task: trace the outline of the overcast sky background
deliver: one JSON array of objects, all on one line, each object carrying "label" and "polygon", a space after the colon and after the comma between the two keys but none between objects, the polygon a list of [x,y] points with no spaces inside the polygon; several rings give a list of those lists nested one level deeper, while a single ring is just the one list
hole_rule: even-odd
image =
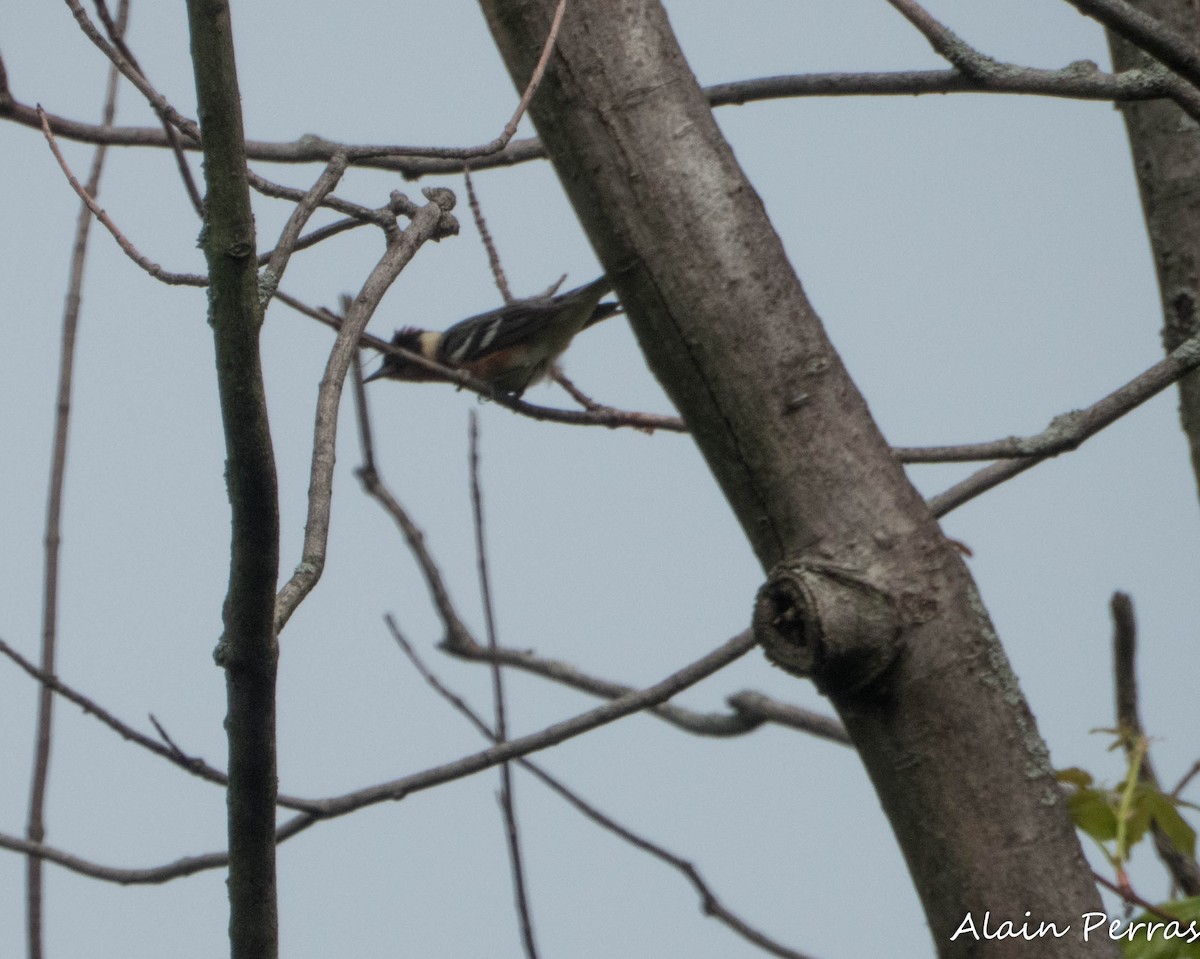
[{"label": "overcast sky background", "polygon": [[[1111,104],[961,95],[776,101],[716,113],[780,233],[802,281],[886,435],[897,446],[977,441],[1041,430],[1055,414],[1091,403],[1160,358],[1158,299],[1123,126]],[[383,476],[421,524],[466,619],[480,627],[466,471],[468,410],[480,413],[488,534],[500,638],[626,684],[653,683],[745,628],[762,571],[688,438],[537,423],[444,386],[383,383],[370,390]],[[224,677],[211,661],[227,579],[228,515],[211,343],[203,291],[164,287],[138,270],[100,229],[93,232],[78,349],[62,558],[59,675],[148,733],[151,712],[184,749],[224,766]],[[1133,593],[1141,626],[1143,709],[1161,776],[1172,784],[1196,758],[1198,504],[1172,391],[1083,446],[952,513],[943,526],[973,549],[972,569],[1058,767],[1081,764],[1111,783],[1123,769],[1096,728],[1113,724],[1108,599],[1115,588]],[[536,757],[612,816],[696,863],[728,906],[770,935],[822,959],[934,953],[902,859],[867,778],[852,751],[775,727],[730,742],[694,739],[649,717],[634,717]],[[326,575],[280,640],[280,788],[316,798],[388,780],[481,748],[481,740],[413,674],[381,624],[389,611],[449,684],[487,710],[487,671],[438,654],[439,628],[411,558],[389,520],[360,492],[350,400],[344,404]],[[517,100],[474,3],[234,3],[236,45],[248,137],[290,141],[308,132],[358,143],[476,144],[496,136]],[[311,829],[279,849],[282,951],[288,957],[519,957],[493,771]],[[36,131],[0,123],[0,445],[0,637],[36,658],[40,626],[42,540],[62,307],[77,203]],[[517,792],[537,934],[545,957],[674,956],[721,959],[761,954],[702,914],[695,894],[678,875],[594,827],[520,774]],[[224,848],[225,798],[59,702],[48,815],[51,845],[114,866],[149,866]],[[786,73],[943,67],[899,14],[879,0],[667,3],[684,51],[702,84]],[[227,950],[224,875],[213,871],[158,887],[122,889],[47,866],[48,956],[213,957]],[[477,175],[482,203],[516,293],[591,279],[599,269],[547,163]],[[350,172],[337,194],[376,207],[390,192],[443,184],[459,193],[462,236],[424,249],[385,299],[370,329],[382,336],[409,322],[438,328],[499,302],[457,176],[408,185],[380,172]],[[300,558],[315,395],[332,334],[276,302],[263,327],[264,363],[280,478],[285,578]],[[107,66],[60,4],[0,5],[0,47],[16,97],[83,121],[98,118]],[[1108,65],[1102,30],[1063,2],[941,0],[928,8],[992,57],[1053,69],[1084,57]],[[202,272],[196,224],[167,152],[112,152],[99,199],[144,254],[172,270]],[[583,334],[565,358],[568,374],[603,403],[671,412],[622,319]],[[36,688],[17,669],[0,662],[0,832],[24,831]],[[129,40],[152,81],[184,114],[195,115],[183,4],[137,4]],[[282,289],[319,306],[357,289],[383,247],[365,228],[293,258]],[[824,699],[753,654],[681,698],[686,705],[715,710],[744,687],[828,712]],[[529,677],[509,678],[512,733],[531,732],[594,705],[592,700]],[[23,859],[0,853],[0,957],[24,954]],[[260,248],[272,247],[290,207],[255,198]],[[912,479],[932,496],[975,467],[913,467]],[[1167,887],[1146,848],[1137,851],[1134,878],[1143,896],[1161,898]],[[124,86],[117,122],[152,126],[151,112]],[[307,188],[320,169],[254,166],[267,177]],[[83,177],[92,148],[64,143],[68,158]],[[569,406],[561,391],[540,387],[529,399]]]}]

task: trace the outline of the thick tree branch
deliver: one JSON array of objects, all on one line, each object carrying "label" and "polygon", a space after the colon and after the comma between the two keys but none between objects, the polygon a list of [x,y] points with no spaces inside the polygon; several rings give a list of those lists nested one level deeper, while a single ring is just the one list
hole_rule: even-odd
[{"label": "thick tree branch", "polygon": [[214,333],[218,386],[227,453],[226,477],[232,515],[230,580],[224,608],[224,631],[215,656],[225,670],[228,702],[226,729],[229,743],[228,786],[230,937],[232,959],[274,959],[278,954],[278,917],[275,868],[276,751],[275,710],[277,655],[273,617],[279,562],[279,517],[277,481],[262,378],[259,338],[262,316],[257,277],[255,229],[247,182],[240,99],[229,10],[225,0],[187,0],[191,48],[203,142],[207,198],[202,245],[209,268],[210,320]]},{"label": "thick tree branch", "polygon": [[386,291],[424,243],[457,232],[457,224],[450,212],[454,205],[454,196],[445,189],[427,189],[426,195],[429,202],[417,212],[408,228],[396,235],[350,305],[340,326],[319,387],[315,421],[307,519],[301,559],[290,579],[279,591],[274,618],[276,633],[281,632],[291,615],[320,579],[324,566],[330,518],[338,412],[345,376],[367,323]]},{"label": "thick tree branch", "polygon": [[[965,93],[1020,94],[1087,100],[1139,102],[1176,96],[1176,87],[1162,68],[1107,74],[1090,61],[1078,61],[1055,71],[1004,64],[1004,69],[984,77],[971,77],[957,70],[797,74],[719,83],[704,89],[711,105],[715,107],[786,98],[845,96],[911,96]],[[408,179],[462,172],[468,160],[472,170],[511,166],[546,157],[540,139],[512,140],[496,153],[472,156],[396,154],[408,148],[345,143],[310,134],[291,142],[247,140],[247,158],[256,161],[289,164],[327,162],[338,153],[344,153],[351,165],[398,171]],[[56,136],[83,142],[171,149],[172,143],[159,128],[121,127],[109,129],[48,113],[49,126]],[[40,125],[35,108],[0,92],[0,117],[34,128]],[[184,150],[197,150],[199,145],[185,141],[181,145]]]},{"label": "thick tree branch", "polygon": [[[1046,918],[1066,924],[1101,905],[1032,719],[968,573],[888,449],[808,302],[756,195],[725,143],[657,1],[574,0],[531,116],[581,221],[616,287],[649,363],[685,420],[765,569],[790,571],[793,602],[776,606],[780,630],[809,651],[814,678],[834,703],[868,769],[906,857],[942,955],[1000,955],[1008,946],[950,938],[972,908],[1020,916],[1033,900]],[[491,29],[517,86],[528,76],[550,12],[548,0],[480,0]],[[1095,955],[1096,943],[1057,941],[1059,956]]]}]

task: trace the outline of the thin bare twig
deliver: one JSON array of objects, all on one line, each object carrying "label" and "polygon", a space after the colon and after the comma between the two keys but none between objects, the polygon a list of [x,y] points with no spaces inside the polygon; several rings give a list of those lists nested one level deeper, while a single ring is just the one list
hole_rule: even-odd
[{"label": "thin bare twig", "polygon": [[[157,111],[161,125],[176,161],[176,165],[186,192],[195,212],[202,220],[205,214],[205,204],[186,157],[179,131],[172,124],[169,118],[165,113]],[[112,44],[129,62],[132,68],[150,84],[143,68],[126,43],[122,32],[113,21],[105,0],[93,0],[97,13]],[[156,106],[152,100],[151,107]]]},{"label": "thin bare twig", "polygon": [[[364,464],[357,472],[366,492],[377,500],[398,526],[425,580],[431,599],[445,630],[441,648],[452,654],[466,659],[486,662],[492,660],[542,676],[591,694],[614,700],[634,692],[631,687],[588,676],[569,664],[539,657],[528,651],[501,648],[492,653],[478,643],[458,614],[437,564],[425,543],[424,535],[401,504],[392,494],[374,467],[373,444],[364,406],[360,406],[360,433],[364,434]],[[654,707],[651,712],[663,719],[688,731],[717,736],[741,735],[756,728],[765,720],[752,718],[739,712],[729,716],[702,714],[667,702]]]},{"label": "thin bare twig", "polygon": [[1180,780],[1172,790],[1170,795],[1175,798],[1179,798],[1184,790],[1194,777],[1200,774],[1200,761],[1196,761],[1193,765],[1181,778]]},{"label": "thin bare twig", "polygon": [[154,89],[143,75],[121,52],[108,42],[92,22],[77,0],[64,0],[86,36],[97,46],[117,69],[141,92],[157,115],[166,119],[196,145],[200,144],[200,131],[196,123],[178,113],[165,98]]},{"label": "thin bare twig", "polygon": [[[336,332],[342,328],[344,315],[353,302],[353,298],[348,296],[342,298],[342,315],[336,314],[327,308],[315,308],[280,290],[276,290],[273,296],[294,310],[323,324]],[[383,352],[396,349],[388,342],[365,332],[360,336],[359,345]]]},{"label": "thin bare twig", "polygon": [[1138,101],[1162,98],[1167,95],[1156,74],[1133,69],[1114,75],[1100,70],[1095,61],[1081,60],[1053,70],[1005,64],[1003,70],[984,77],[966,75],[958,69],[881,72],[796,74],[757,78],[709,86],[704,90],[712,106],[740,105],[774,99],[837,96],[914,96],[964,93],[1030,95],[1082,100],[1117,101]]},{"label": "thin bare twig", "polygon": [[[536,959],[538,955],[522,855],[510,763],[505,762],[499,767],[501,786],[499,798],[504,824],[515,898],[523,945],[527,958]],[[488,649],[494,651],[498,645],[487,555],[480,470],[478,415],[472,409],[469,416],[469,467],[473,521],[479,583],[484,612]],[[494,732],[488,737],[498,744],[507,740],[506,707],[502,671],[498,663],[493,662],[491,672],[495,716]]]},{"label": "thin bare twig", "polygon": [[119,719],[94,700],[65,683],[49,672],[34,665],[0,638],[0,653],[12,660],[16,665],[40,683],[47,692],[59,695],[78,706],[86,713],[91,715],[122,737],[175,764],[198,777],[224,786],[227,781],[224,773],[198,758],[186,756],[181,752],[151,738]]},{"label": "thin bare twig", "polygon": [[1113,882],[1098,873],[1093,872],[1093,877],[1096,882],[1121,897],[1121,899],[1133,905],[1137,905],[1148,913],[1168,922],[1180,922],[1179,917],[1162,909],[1135,893],[1132,889]]},{"label": "thin bare twig", "polygon": [[228,855],[223,852],[182,858],[166,865],[141,869],[112,867],[81,858],[41,843],[35,843],[0,832],[0,848],[8,849],[42,861],[53,863],[80,875],[121,885],[149,885],[160,884],[207,870],[223,868],[228,864]]},{"label": "thin bare twig", "polygon": [[586,394],[574,384],[572,380],[556,365],[551,374],[552,379],[582,407],[589,412],[594,412],[613,408],[598,402]]},{"label": "thin bare twig", "polygon": [[551,54],[555,45],[566,7],[566,0],[559,0],[540,56],[517,108],[497,143],[496,149],[501,149],[510,141],[540,84]]},{"label": "thin bare twig", "polygon": [[171,273],[140,254],[107,214],[95,201],[88,190],[75,178],[57,145],[44,113],[39,105],[37,110],[42,122],[42,130],[53,154],[72,188],[96,218],[107,228],[125,254],[148,274],[166,284],[204,287],[208,285],[208,277],[199,275]]},{"label": "thin bare twig", "polygon": [[[308,249],[335,236],[348,231],[372,225],[369,222],[354,218],[344,218],[335,222],[313,230],[298,238],[293,247],[293,253]],[[273,249],[258,254],[258,266],[266,266],[275,251]],[[338,328],[336,324],[330,324],[333,329]]]},{"label": "thin bare twig", "polygon": [[[345,152],[351,161],[364,160],[386,156],[422,156],[463,159],[487,155],[501,150],[511,139],[540,83],[558,35],[566,0],[560,0],[550,27],[541,56],[516,110],[498,137],[478,146],[459,148],[404,146],[356,147],[342,151],[333,151],[322,159],[327,161],[335,152]],[[178,113],[149,83],[136,66],[102,35],[76,0],[65,0],[85,34],[146,98],[156,113],[165,118],[191,140],[198,144],[200,139],[199,129],[196,123]]]},{"label": "thin bare twig", "polygon": [[365,420],[366,406],[360,404],[360,432],[365,432],[367,438],[364,444],[364,464],[357,472],[366,492],[378,501],[400,528],[409,549],[418,563],[434,606],[446,631],[442,644],[446,649],[470,648],[478,645],[457,613],[439,569],[424,543],[424,535],[383,482],[375,468],[369,426]]},{"label": "thin bare twig", "polygon": [[513,298],[496,246],[490,232],[475,190],[469,164],[464,164],[463,175],[469,204],[475,224],[486,251],[492,273],[504,302],[509,303]]},{"label": "thin bare twig", "polygon": [[386,147],[352,149],[347,152],[352,160],[367,159],[382,156],[424,156],[448,159],[470,160],[476,157],[485,157],[502,151],[512,139],[518,126],[541,82],[551,54],[555,45],[565,10],[566,0],[559,0],[538,61],[515,111],[499,136],[491,141],[474,147],[460,148]]},{"label": "thin bare twig", "polygon": [[[720,902],[694,865],[630,830],[584,799],[533,761],[523,758],[515,761],[583,815],[619,838],[675,868],[689,880],[700,896],[704,913],[717,919],[745,938],[771,953],[784,959],[808,959],[804,955],[779,944],[748,924]],[[495,734],[464,700],[446,687],[426,665],[402,634],[393,628],[393,637],[418,672],[432,688],[466,718],[483,735],[494,742],[498,741]]]},{"label": "thin bare twig", "polygon": [[[69,283],[63,317],[52,460],[48,484],[43,583],[42,632],[39,670],[52,677],[56,668],[59,555],[76,338],[81,307],[83,281],[92,217],[85,200],[77,217]],[[34,741],[34,755],[25,838],[39,845],[45,839],[45,810],[53,732],[53,693],[45,685],[39,689]],[[41,860],[31,856],[26,863],[26,922],[29,959],[40,959],[43,954],[43,873]],[[115,118],[119,73],[113,68],[109,71],[101,124],[111,128]],[[92,196],[98,192],[108,148],[99,145],[95,150],[85,192]],[[122,0],[115,29],[119,36],[128,24],[128,0]]]},{"label": "thin bare twig", "polygon": [[[647,415],[622,411],[609,405],[600,403],[585,393],[566,375],[561,366],[556,363],[550,374],[553,381],[566,392],[589,413],[601,417],[606,417],[615,414],[638,417]],[[633,419],[626,424],[632,428],[650,434],[659,427]],[[682,420],[677,420],[682,432],[688,431]]]},{"label": "thin bare twig", "polygon": [[[385,230],[390,226],[394,229],[396,216],[403,215],[411,218],[420,207],[400,192],[394,191],[391,195],[387,206],[377,209],[368,208],[332,195],[324,197],[319,205],[352,218],[376,225]],[[303,201],[307,191],[283,185],[267,179],[248,169],[247,180],[252,189],[265,196],[299,203]],[[333,159],[336,152],[323,162]]]},{"label": "thin bare twig", "polygon": [[[353,380],[356,414],[359,431],[360,446],[363,457],[363,469],[375,471],[375,463],[372,432],[370,427],[369,410],[360,354],[357,350],[352,357]],[[341,305],[343,315],[349,310],[352,302],[348,295],[343,295]]]},{"label": "thin bare twig", "polygon": [[[1200,366],[1200,335],[1190,338],[1149,369],[1087,408],[1056,417],[1044,432],[1033,438],[1003,440],[996,444],[984,444],[984,448],[993,455],[1005,455],[994,450],[1007,449],[1022,458],[993,463],[930,500],[929,507],[935,516],[941,517],[971,499],[1047,459],[1061,452],[1074,449],[1092,436]],[[974,459],[976,447],[941,447],[925,449],[897,449],[896,453],[904,462],[932,462],[953,459]]]},{"label": "thin bare twig", "polygon": [[[1136,741],[1145,737],[1140,715],[1136,670],[1137,631],[1132,599],[1127,593],[1115,592],[1111,600],[1111,610],[1114,623],[1113,652],[1117,726],[1128,734],[1121,739],[1127,756],[1132,755]],[[1200,896],[1200,867],[1195,859],[1178,848],[1156,822],[1152,822],[1151,829],[1157,853],[1178,888],[1187,896]],[[1162,790],[1147,747],[1138,766],[1138,779],[1156,791]]]},{"label": "thin bare twig", "polygon": [[[43,844],[32,843],[0,832],[0,848],[5,848],[53,863],[81,875],[120,885],[158,885],[204,871],[225,868],[230,861],[225,851],[181,858],[163,865],[145,868],[117,868],[89,861]],[[319,821],[317,817],[297,816],[276,831],[276,844],[294,837]]]},{"label": "thin bare twig", "polygon": [[[572,664],[540,656],[530,650],[503,647],[492,653],[469,637],[471,645],[442,643],[447,652],[460,658],[482,662],[496,661],[506,666],[539,676],[591,695],[611,700],[630,693],[635,688],[584,673]],[[703,713],[667,702],[651,710],[653,714],[684,731],[703,736],[728,737],[743,735],[752,731],[769,719],[752,706],[744,709],[732,701],[733,713]],[[795,708],[777,704],[782,709]]]}]

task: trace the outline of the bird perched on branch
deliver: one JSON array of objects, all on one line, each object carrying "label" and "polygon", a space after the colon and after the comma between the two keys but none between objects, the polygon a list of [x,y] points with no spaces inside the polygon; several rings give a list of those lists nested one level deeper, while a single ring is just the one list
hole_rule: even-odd
[{"label": "bird perched on branch", "polygon": [[[612,286],[607,277],[603,277],[560,295],[542,295],[513,301],[499,308],[460,321],[441,333],[408,326],[396,331],[390,343],[450,368],[462,370],[502,392],[519,397],[528,387],[545,377],[578,332],[620,311],[620,305],[614,301],[600,302]],[[380,369],[367,378],[367,382],[383,378],[416,381],[438,381],[446,378],[397,354],[386,354]]]}]

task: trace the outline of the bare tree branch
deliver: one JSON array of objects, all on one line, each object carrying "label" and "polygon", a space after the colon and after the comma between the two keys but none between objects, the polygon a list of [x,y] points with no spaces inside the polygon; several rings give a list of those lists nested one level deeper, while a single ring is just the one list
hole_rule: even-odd
[{"label": "bare tree branch", "polygon": [[489,264],[504,303],[512,302],[513,297],[494,241],[490,232],[475,190],[469,164],[464,164],[463,175],[470,208],[478,231],[488,257]]},{"label": "bare tree branch", "polygon": [[963,74],[976,82],[986,83],[989,78],[1005,72],[1005,68],[997,61],[977,51],[931,15],[914,0],[889,0],[887,1],[917,28],[937,53],[947,60]]},{"label": "bare tree branch", "polygon": [[[510,763],[500,765],[501,787],[499,796],[513,881],[515,900],[524,949],[528,959],[537,959],[537,950],[519,835]],[[480,471],[478,416],[472,409],[469,418],[469,471],[471,490],[472,512],[479,583],[485,618],[488,649],[494,651],[498,645],[487,555]],[[491,672],[494,707],[494,729],[487,737],[496,743],[501,743],[508,739],[505,694],[501,667],[493,662]]]},{"label": "bare tree branch", "polygon": [[[558,9],[546,38],[539,67],[532,76],[514,113],[498,137],[478,146],[460,148],[405,146],[358,147],[342,151],[336,150],[324,160],[330,160],[333,154],[344,152],[351,161],[371,159],[383,156],[409,155],[464,159],[491,154],[501,150],[510,141],[540,82],[555,42],[565,6],[565,0],[559,0]],[[115,45],[105,38],[76,0],[65,0],[84,33],[143,95],[157,114],[166,119],[197,145],[200,141],[200,130],[196,123],[180,114],[153,88],[137,66]]]},{"label": "bare tree branch", "polygon": [[[1116,718],[1118,727],[1127,733],[1122,739],[1127,757],[1133,753],[1136,741],[1146,736],[1140,715],[1136,668],[1137,631],[1132,599],[1127,593],[1115,592],[1111,600],[1111,610],[1114,623],[1113,646],[1114,676],[1116,696]],[[1178,888],[1188,897],[1200,895],[1200,867],[1195,859],[1178,848],[1157,822],[1151,822],[1151,829],[1157,853]],[[1162,789],[1147,747],[1138,766],[1138,779],[1158,792]]]},{"label": "bare tree branch", "polygon": [[[475,774],[499,764],[559,744],[591,730],[659,704],[722,669],[751,650],[756,644],[745,632],[654,685],[536,732],[439,766],[433,767],[386,783],[331,798],[306,802],[304,811],[278,828],[275,842],[283,842],[323,819],[345,815],[380,802],[401,800],[412,794]],[[76,872],[124,884],[156,884],[207,869],[222,868],[230,862],[226,853],[215,853],[182,859],[173,864],[145,869],[119,870],[86,862],[48,847],[0,834],[0,846],[52,861]]]},{"label": "bare tree branch", "polygon": [[[1168,74],[1160,70],[1131,70],[1115,75],[1102,72],[1092,61],[1078,61],[1056,71],[1003,64],[1003,69],[982,79],[969,77],[957,70],[798,74],[751,79],[712,85],[705,92],[714,107],[786,98],[842,96],[910,96],[963,93],[1016,94],[1103,101],[1141,101],[1173,97],[1177,92]],[[431,148],[416,156],[411,148],[350,144],[312,135],[288,142],[247,140],[247,156],[254,161],[291,164],[328,162],[337,152],[345,153],[350,165],[397,171],[412,181],[426,176],[462,173],[465,158],[441,155],[456,150]],[[48,113],[48,123],[57,136],[83,142],[170,149],[172,143],[156,128],[136,127],[104,128]],[[465,157],[473,170],[512,166],[546,157],[539,139],[510,140],[503,149],[489,155]],[[0,92],[0,115],[24,126],[41,127],[36,109]],[[183,149],[199,149],[195,144],[184,142]]]},{"label": "bare tree branch", "polygon": [[[102,145],[95,149],[86,187],[79,187],[82,203],[77,217],[68,290],[63,314],[59,374],[51,467],[48,483],[43,580],[41,671],[51,677],[55,672],[58,608],[59,555],[76,340],[92,215],[87,198],[97,195],[108,149]],[[26,835],[30,843],[42,843],[45,837],[45,812],[53,729],[53,694],[46,686],[39,689]],[[43,873],[41,860],[32,856],[26,862],[26,928],[29,959],[41,959],[43,952]],[[115,118],[119,75],[114,67],[109,69],[101,126],[111,128]],[[122,35],[128,23],[129,0],[121,0],[115,34]]]},{"label": "bare tree branch", "polygon": [[[703,911],[771,954],[788,959],[808,959],[805,955],[783,946],[752,927],[720,902],[694,865],[628,829],[587,801],[532,761],[523,758],[515,761],[586,817],[624,841],[670,865],[686,877],[701,897]],[[393,637],[418,672],[433,689],[471,722],[480,733],[494,742],[499,741],[495,735],[463,699],[449,690],[425,664],[408,641],[393,627]]]},{"label": "bare tree branch", "polygon": [[[175,158],[178,172],[190,201],[197,215],[204,218],[204,202],[187,161],[179,132],[172,124],[170,119],[164,112],[156,111]],[[97,13],[113,46],[127,59],[132,67],[149,83],[144,70],[124,40],[123,31],[117,28],[108,9],[106,0],[94,0]],[[151,107],[155,108],[155,102],[151,101]]]},{"label": "bare tree branch", "polygon": [[[489,650],[477,642],[458,614],[436,562],[426,544],[423,533],[386,486],[375,466],[372,435],[364,390],[359,387],[359,425],[364,461],[358,473],[365,490],[378,501],[398,525],[423,576],[432,601],[445,630],[442,648],[451,654],[469,660],[499,663],[544,677],[590,694],[612,700],[633,694],[636,690],[632,687],[587,675],[571,664],[538,656],[529,651],[505,648]],[[733,714],[702,713],[666,702],[654,706],[649,711],[660,718],[686,731],[701,735],[726,737],[747,734],[768,720],[847,745],[850,738],[837,720],[773,700],[761,693],[748,691],[730,698]],[[742,636],[750,638],[748,630]]]},{"label": "bare tree branch", "polygon": [[1183,77],[1195,87],[1200,87],[1200,51],[1186,39],[1168,26],[1124,0],[1066,0],[1074,7],[1140,48]]},{"label": "bare tree branch", "polygon": [[202,120],[206,205],[201,241],[209,276],[209,320],[213,333],[217,387],[226,454],[225,476],[230,509],[229,579],[222,611],[223,630],[214,655],[225,676],[227,711],[224,725],[228,744],[227,800],[229,933],[231,959],[277,959],[279,942],[275,835],[277,791],[276,684],[279,646],[273,624],[274,600],[280,565],[279,487],[263,379],[260,334],[264,311],[258,283],[255,224],[247,181],[243,120],[231,20],[227,5],[188,0],[186,4],[198,114]]},{"label": "bare tree branch", "polygon": [[796,729],[845,746],[853,746],[850,738],[841,722],[831,717],[776,700],[756,691],[743,691],[727,698],[727,702],[741,714],[758,722],[770,722]]},{"label": "bare tree branch", "polygon": [[160,884],[207,870],[224,868],[228,862],[228,855],[223,852],[183,858],[161,866],[145,868],[119,868],[96,863],[43,844],[30,842],[0,832],[0,847],[61,866],[78,874],[121,885],[149,885]]},{"label": "bare tree branch", "polygon": [[1028,439],[1010,439],[980,446],[948,447],[895,450],[904,462],[929,462],[976,459],[978,450],[985,450],[988,455],[1008,455],[1021,457],[991,464],[928,501],[934,516],[941,517],[964,503],[1062,451],[1072,449],[1169,386],[1200,365],[1200,334],[1186,341],[1149,369],[1086,409],[1059,415],[1042,434]]},{"label": "bare tree branch", "polygon": [[[326,196],[319,202],[320,206],[359,220],[376,225],[385,230],[394,229],[396,217],[402,215],[411,219],[420,207],[398,191],[393,191],[386,206],[376,209],[371,209],[335,196]],[[276,183],[248,169],[247,178],[252,189],[265,196],[300,203],[305,199],[306,191]],[[339,154],[335,153],[323,162],[329,162]]]},{"label": "bare tree branch", "polygon": [[429,202],[416,213],[409,227],[390,243],[383,257],[369,275],[346,315],[331,350],[318,394],[309,490],[309,505],[301,560],[291,578],[277,594],[274,631],[281,632],[293,612],[318,582],[323,571],[328,534],[334,463],[337,417],[344,378],[366,324],[390,285],[426,241],[457,231],[457,224],[450,212],[454,205],[453,195],[445,189],[427,189],[425,193]]},{"label": "bare tree branch", "polygon": [[[171,740],[154,717],[150,717],[164,742],[156,741],[118,718],[90,697],[30,662],[1,638],[0,652],[47,689],[78,706],[84,713],[92,716],[124,739],[168,761],[194,776],[223,787],[229,783],[227,775],[201,758],[186,753]],[[280,794],[277,801],[281,807],[307,811],[310,804],[309,800]]]},{"label": "bare tree branch", "polygon": [[704,89],[713,107],[788,98],[859,96],[914,96],[961,93],[1018,94],[1085,100],[1115,101],[1161,99],[1167,94],[1158,76],[1135,70],[1112,74],[1101,71],[1093,61],[1081,60],[1056,70],[1002,64],[1003,69],[983,75],[970,76],[957,69],[917,71],[795,74],[751,79],[710,86]]},{"label": "bare tree branch", "polygon": [[[1000,62],[975,49],[938,21],[914,0],[887,0],[898,10],[921,32],[937,53],[945,58],[962,74],[985,87],[1017,75],[1027,75],[1030,71],[1026,68]],[[1180,106],[1200,123],[1200,92],[1193,86],[1173,75],[1160,72],[1155,76],[1163,94],[1175,100]],[[1099,72],[1094,64],[1076,63],[1066,69],[1087,72]],[[1147,76],[1155,75],[1152,71],[1146,71]]]},{"label": "bare tree branch", "polygon": [[287,222],[266,266],[262,279],[264,304],[273,294],[284,274],[287,265],[300,237],[300,232],[323,200],[336,186],[347,168],[345,157],[339,154],[330,160],[321,176],[296,207]]},{"label": "bare tree branch", "polygon": [[313,814],[326,817],[342,815],[379,802],[403,799],[416,792],[467,776],[499,764],[558,744],[589,731],[668,700],[732,663],[755,647],[754,638],[744,632],[735,636],[709,653],[655,684],[589,710],[532,734],[512,739],[481,752],[386,783],[312,803]]},{"label": "bare tree branch", "polygon": [[179,274],[164,270],[161,266],[144,257],[122,233],[112,220],[74,176],[59,149],[48,124],[44,112],[38,106],[38,113],[42,120],[42,129],[51,150],[72,188],[98,220],[107,228],[125,254],[151,276],[169,285],[182,285],[202,287],[208,284],[208,277],[192,274]]},{"label": "bare tree branch", "polygon": [[166,119],[196,145],[200,144],[200,129],[196,123],[178,113],[163,96],[155,90],[137,67],[133,64],[112,44],[104,37],[87,15],[77,0],[65,0],[81,29],[88,38],[133,85],[141,92],[157,115]]}]

